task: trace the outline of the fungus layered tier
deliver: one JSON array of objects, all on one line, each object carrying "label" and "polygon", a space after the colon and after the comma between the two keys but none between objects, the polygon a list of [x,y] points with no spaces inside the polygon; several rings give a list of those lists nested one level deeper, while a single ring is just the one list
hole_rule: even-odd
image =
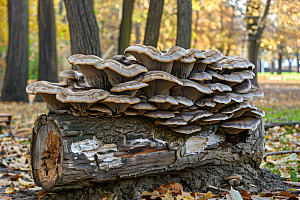
[{"label": "fungus layered tier", "polygon": [[93,55],[72,55],[68,60],[70,64],[78,65],[81,72],[69,70],[60,73],[61,77],[68,79],[67,86],[43,81],[34,82],[27,86],[26,90],[30,95],[39,93],[48,105],[57,110],[64,110],[68,113],[75,116],[86,116],[90,118],[108,117],[124,115],[141,115],[151,118],[155,125],[164,125],[179,133],[190,134],[201,130],[201,126],[216,123],[220,123],[221,130],[230,135],[236,135],[245,130],[255,130],[261,122],[260,117],[264,116],[264,112],[249,101],[258,98],[263,98],[264,93],[252,84],[250,80],[254,78],[253,70],[255,66],[246,59],[235,56],[223,56],[221,52],[212,49],[206,50],[188,49],[186,50],[180,47],[173,47],[163,52],[150,46],[140,45],[132,45],[125,50],[125,54],[133,55],[129,57],[120,55],[114,56],[110,59],[105,60]]}]

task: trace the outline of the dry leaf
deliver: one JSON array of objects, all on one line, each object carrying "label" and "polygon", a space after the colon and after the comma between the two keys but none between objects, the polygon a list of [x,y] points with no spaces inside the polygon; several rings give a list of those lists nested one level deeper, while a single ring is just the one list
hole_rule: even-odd
[{"label": "dry leaf", "polygon": [[16,192],[14,188],[10,187],[6,188],[4,193],[7,194],[11,194]]},{"label": "dry leaf", "polygon": [[48,193],[48,191],[39,191],[38,194],[38,198],[41,199],[45,197]]},{"label": "dry leaf", "polygon": [[180,194],[183,189],[182,184],[177,183],[173,182],[169,182],[169,183],[162,185],[157,189],[156,190],[162,193],[164,193],[168,191],[169,190],[171,191],[173,195],[175,195]]},{"label": "dry leaf", "polygon": [[290,197],[296,197],[296,195],[295,194],[291,194],[291,193],[286,191],[282,191],[278,194],[281,196]]},{"label": "dry leaf", "polygon": [[204,198],[205,199],[211,199],[213,196],[211,192],[212,191],[208,191]]},{"label": "dry leaf", "polygon": [[32,182],[26,181],[20,178],[18,178],[19,183],[24,186],[34,185],[36,183]]},{"label": "dry leaf", "polygon": [[0,196],[0,200],[12,200],[10,197],[6,196]]}]

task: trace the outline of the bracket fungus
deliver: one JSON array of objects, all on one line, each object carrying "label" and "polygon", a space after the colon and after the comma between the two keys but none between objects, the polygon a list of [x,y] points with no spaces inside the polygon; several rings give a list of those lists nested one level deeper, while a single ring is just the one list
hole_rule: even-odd
[{"label": "bracket fungus", "polygon": [[128,53],[132,55],[136,58],[137,62],[143,65],[150,71],[157,70],[166,72],[170,74],[173,66],[173,62],[180,59],[181,57],[185,56],[186,52],[185,49],[182,48],[178,46],[172,47],[168,49],[164,52],[162,52],[151,46],[147,46],[138,44],[130,46],[129,47],[125,49],[124,53],[126,54]]},{"label": "bracket fungus", "polygon": [[254,78],[253,70],[255,66],[246,59],[236,56],[225,56],[219,51],[212,49],[205,50],[191,49],[186,50],[178,46],[172,47],[164,51],[160,51],[153,47],[137,44],[126,48],[124,52],[132,55],[128,57],[121,55],[112,56],[110,60],[91,55],[78,54],[70,56],[68,60],[70,64],[78,65],[81,71],[66,70],[60,73],[61,77],[68,79],[69,85],[63,85],[41,81],[28,85],[26,89],[27,93],[34,94],[40,93],[48,105],[58,110],[68,110],[68,113],[76,116],[103,117],[129,115],[143,115],[154,119],[155,125],[165,125],[171,127],[173,131],[184,134],[190,134],[201,130],[201,126],[215,123],[219,123],[222,130],[232,137],[244,130],[255,130],[265,113],[249,101],[255,98],[263,98],[263,92],[251,84],[250,79]]}]

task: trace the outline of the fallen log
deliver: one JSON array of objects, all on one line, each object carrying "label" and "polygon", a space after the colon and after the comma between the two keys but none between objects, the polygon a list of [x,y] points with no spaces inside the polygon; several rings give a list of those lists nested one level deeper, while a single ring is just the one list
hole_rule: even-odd
[{"label": "fallen log", "polygon": [[175,172],[183,169],[198,168],[209,165],[216,166],[228,165],[228,163],[242,163],[257,170],[262,160],[264,149],[264,129],[261,123],[256,130],[246,130],[238,134],[232,135],[227,134],[221,130],[219,123],[202,126],[202,130],[189,135],[174,132],[168,127],[160,125],[154,125],[150,118],[139,116],[105,117],[99,118],[77,117],[65,114],[54,114],[52,115],[42,115],[36,120],[32,135],[31,156],[32,169],[35,182],[44,189],[50,191],[57,191],[69,188],[80,188],[114,181],[159,174],[167,172]]}]

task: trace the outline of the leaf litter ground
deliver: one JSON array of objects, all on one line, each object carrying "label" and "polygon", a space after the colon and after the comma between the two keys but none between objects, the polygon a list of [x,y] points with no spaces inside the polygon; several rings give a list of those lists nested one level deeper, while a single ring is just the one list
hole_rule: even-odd
[{"label": "leaf litter ground", "polygon": [[[14,102],[6,103],[0,102],[0,114],[4,113],[13,115],[11,125],[2,129],[0,137],[0,172],[0,200],[15,198],[20,191],[28,191],[32,195],[34,191],[36,197],[43,198],[47,198],[48,192],[44,191],[33,182],[31,171],[29,150],[31,130],[35,120],[40,114],[48,113],[45,103],[30,103]],[[142,199],[152,199],[161,200],[182,199],[186,200],[199,199],[295,199],[300,198],[300,191],[292,188],[290,191],[281,191],[277,192],[265,191],[260,194],[250,194],[244,190],[240,193],[234,190],[230,191],[224,191],[221,193],[217,194],[217,190],[212,190],[205,193],[201,193],[193,191],[183,191],[181,184],[171,182],[150,191],[144,191],[142,194]],[[277,89],[279,92],[273,89],[268,89],[268,85],[264,85],[265,98],[261,100],[254,100],[256,105],[266,111],[266,115],[263,119],[264,123],[283,122],[300,121],[300,93],[298,89]],[[300,150],[300,145],[299,141],[300,133],[300,128],[299,124],[287,126],[277,126],[266,129],[266,144],[265,153],[283,151]],[[289,153],[291,154],[275,155],[269,156],[261,163],[261,168],[269,169],[274,173],[280,175],[282,179],[300,187],[300,161],[298,153]],[[112,194],[103,194],[104,199],[118,199]]]}]

